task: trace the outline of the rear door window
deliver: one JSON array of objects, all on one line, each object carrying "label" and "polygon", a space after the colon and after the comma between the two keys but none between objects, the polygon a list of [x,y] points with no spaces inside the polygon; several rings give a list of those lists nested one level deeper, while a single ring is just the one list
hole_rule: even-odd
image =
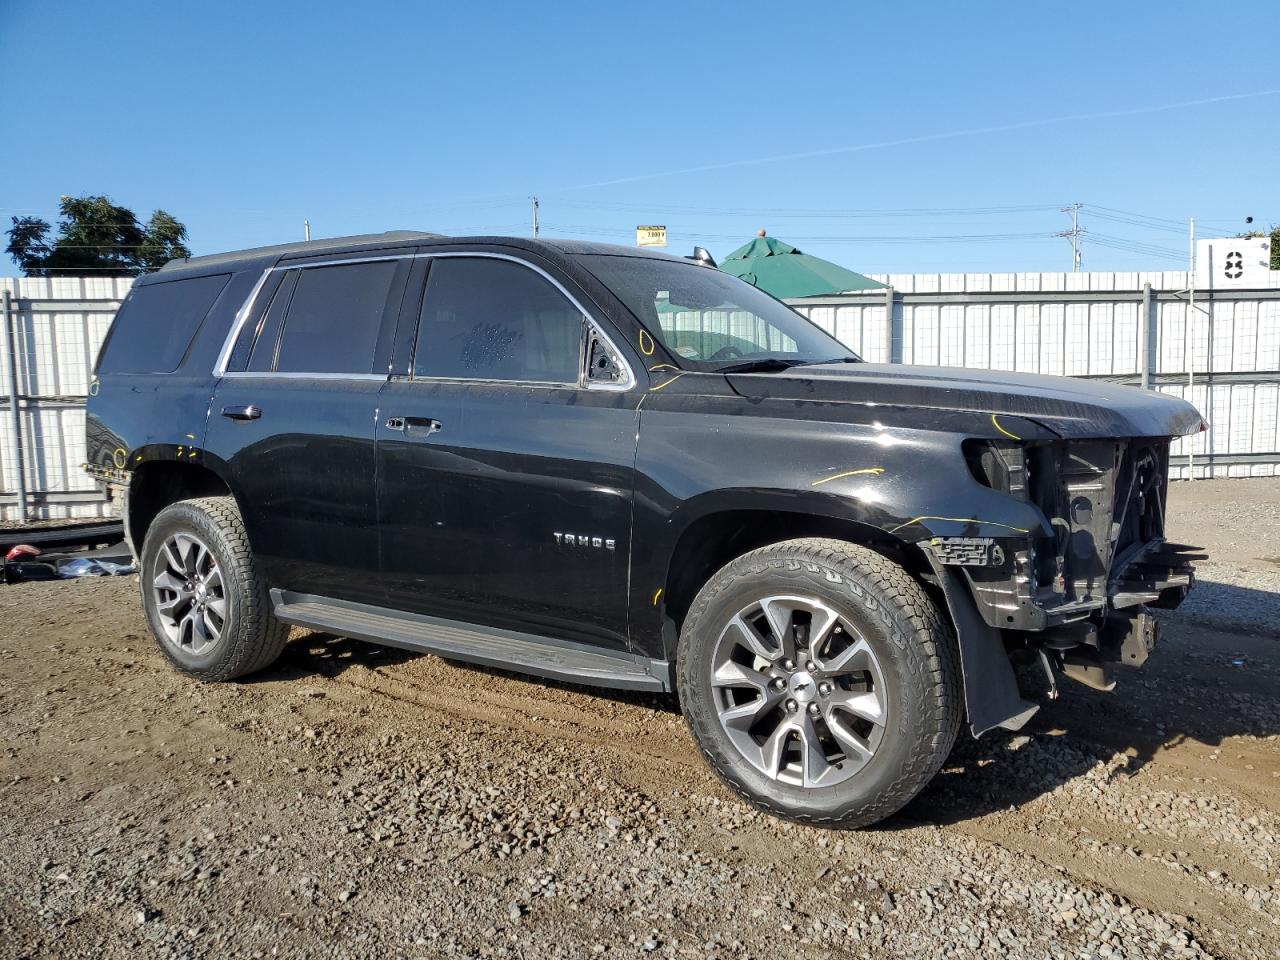
[{"label": "rear door window", "polygon": [[97,373],[170,373],[177,369],[207,314],[230,279],[229,273],[168,282],[139,285],[133,290],[112,326],[97,367]]},{"label": "rear door window", "polygon": [[301,269],[286,312],[276,352],[275,371],[297,373],[368,374],[372,369],[380,335],[389,317],[399,308],[398,297],[392,305],[392,291],[403,289],[403,275],[408,269],[406,260],[388,260]]},{"label": "rear door window", "polygon": [[413,367],[414,377],[560,383],[577,383],[580,374],[584,316],[558,289],[532,269],[514,262],[488,258],[441,258],[432,260],[422,309]]}]

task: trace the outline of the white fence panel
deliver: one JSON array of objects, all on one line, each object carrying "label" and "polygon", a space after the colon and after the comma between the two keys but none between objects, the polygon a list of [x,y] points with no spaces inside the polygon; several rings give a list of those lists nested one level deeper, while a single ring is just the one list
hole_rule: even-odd
[{"label": "white fence panel", "polygon": [[84,401],[89,389],[93,362],[119,305],[131,286],[131,278],[92,277],[0,279],[0,291],[10,292],[13,318],[0,335],[0,444],[0,520],[19,520],[17,448],[8,408],[10,393],[7,358],[9,329],[16,331],[19,428],[31,520],[106,516],[109,507],[82,467],[86,457]]},{"label": "white fence panel", "polygon": [[[1270,286],[1258,290],[1199,291],[1193,308],[1188,297],[1186,272],[1157,273],[1003,274],[932,274],[875,276],[893,288],[894,311],[885,334],[885,291],[793,303],[867,360],[880,360],[888,350],[894,360],[909,363],[1114,379],[1139,385],[1148,356],[1151,388],[1189,399],[1210,421],[1209,432],[1175,442],[1173,476],[1188,476],[1192,457],[1196,476],[1273,475],[1280,466],[1280,438],[1277,434],[1280,398],[1280,272],[1272,272]],[[830,320],[861,305],[863,311],[876,311],[877,327],[861,326],[855,332]],[[1144,285],[1151,284],[1149,314],[1144,318]]]}]

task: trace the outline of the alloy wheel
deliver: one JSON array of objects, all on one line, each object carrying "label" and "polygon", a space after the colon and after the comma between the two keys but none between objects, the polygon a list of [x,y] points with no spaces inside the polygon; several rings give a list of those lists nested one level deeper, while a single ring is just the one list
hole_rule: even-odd
[{"label": "alloy wheel", "polygon": [[728,621],[717,641],[713,658],[711,682],[718,717],[726,735],[745,760],[769,778],[795,787],[828,787],[847,780],[862,770],[875,754],[886,730],[887,704],[883,673],[875,653],[860,631],[822,600],[806,596],[768,596],[753,602]]},{"label": "alloy wheel", "polygon": [[183,532],[168,537],[157,552],[152,571],[152,589],[155,608],[167,642],[182,653],[198,656],[204,654],[221,639],[227,616],[227,591],[222,571],[211,549],[193,534]]}]

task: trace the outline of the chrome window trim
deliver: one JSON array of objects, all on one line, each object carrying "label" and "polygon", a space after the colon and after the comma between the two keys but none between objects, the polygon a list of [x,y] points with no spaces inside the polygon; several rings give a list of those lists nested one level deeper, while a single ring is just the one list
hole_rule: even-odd
[{"label": "chrome window trim", "polygon": [[[294,269],[407,259],[412,259],[412,254],[393,255],[340,259],[301,263],[292,261],[282,263],[266,268],[237,313],[212,372],[214,377],[236,376],[245,371],[240,371],[228,373],[226,368],[230,355],[248,317],[252,312],[262,288],[271,273]],[[269,376],[284,376],[273,371],[268,371]]]},{"label": "chrome window trim", "polygon": [[[467,257],[503,260],[515,263],[540,275],[571,303],[591,329],[617,357],[624,375],[623,381],[612,383],[592,382],[586,374],[583,356],[579,358],[580,375],[577,381],[523,381],[481,378],[445,377],[395,377],[398,381],[486,383],[624,392],[636,387],[637,379],[629,361],[610,336],[586,309],[559,281],[537,265],[514,255],[482,251],[443,251],[328,260],[300,263],[296,261],[281,263],[265,269],[236,315],[212,371],[215,378],[387,380],[389,376],[377,374],[341,374],[323,373],[226,371],[226,367],[235,344],[270,274],[286,270],[407,259],[426,259]],[[590,338],[590,333],[583,338],[581,349],[585,352]]]},{"label": "chrome window trim", "polygon": [[441,383],[505,385],[519,387],[553,388],[577,390],[583,389],[581,381],[547,381],[525,380],[509,380],[489,378],[454,377],[415,377],[403,375],[397,375],[390,378],[393,382],[404,383]]},{"label": "chrome window trim", "polygon": [[[426,382],[453,381],[461,382],[527,384],[569,387],[576,386],[581,389],[624,392],[635,387],[637,382],[635,375],[625,355],[592,315],[560,282],[539,266],[517,256],[492,252],[446,251],[415,254],[415,259],[456,258],[464,257],[503,260],[515,263],[540,275],[568,300],[592,329],[608,346],[618,358],[625,375],[622,381],[615,383],[594,383],[585,376],[585,358],[580,354],[579,361],[580,374],[577,381],[519,381],[495,379],[448,377],[411,377],[411,379]],[[586,336],[580,349],[586,351]]]},{"label": "chrome window trim", "polygon": [[261,371],[237,371],[222,374],[223,378],[238,379],[303,379],[326,380],[371,381],[384,381],[388,379],[388,375],[382,374],[313,373]]},{"label": "chrome window trim", "polygon": [[212,372],[214,377],[220,377],[226,375],[226,367],[229,360],[230,354],[247,318],[256,302],[261,290],[272,271],[269,267],[264,270],[236,314],[227,337],[220,351]]}]

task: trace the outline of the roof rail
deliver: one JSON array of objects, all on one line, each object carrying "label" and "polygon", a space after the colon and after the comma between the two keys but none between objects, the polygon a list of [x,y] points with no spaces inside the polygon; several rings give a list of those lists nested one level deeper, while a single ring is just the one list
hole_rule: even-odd
[{"label": "roof rail", "polygon": [[390,242],[433,239],[442,239],[445,235],[423,231],[403,230],[392,230],[378,233],[301,241],[219,253],[187,258],[174,258],[160,268],[160,272],[206,266],[213,266],[245,259],[293,254],[320,253],[337,248],[346,248],[375,245]]}]

